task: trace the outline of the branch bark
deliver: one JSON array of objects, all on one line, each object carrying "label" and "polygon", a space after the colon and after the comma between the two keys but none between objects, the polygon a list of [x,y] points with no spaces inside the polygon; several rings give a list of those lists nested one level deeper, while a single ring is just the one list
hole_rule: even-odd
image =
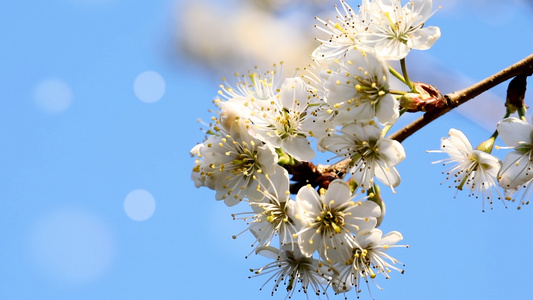
[{"label": "branch bark", "polygon": [[530,76],[533,72],[533,53],[524,59],[473,85],[464,89],[445,95],[448,103],[443,109],[427,112],[418,119],[407,125],[405,127],[390,135],[389,138],[402,142],[407,138],[425,126],[453,109],[501,83],[518,75],[525,75]]}]

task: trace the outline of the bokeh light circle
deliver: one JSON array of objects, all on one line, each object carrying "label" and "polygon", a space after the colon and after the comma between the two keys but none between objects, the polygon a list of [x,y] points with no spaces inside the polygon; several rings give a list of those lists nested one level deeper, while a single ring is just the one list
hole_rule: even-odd
[{"label": "bokeh light circle", "polygon": [[60,79],[51,78],[40,81],[36,87],[34,96],[36,105],[41,109],[47,113],[56,114],[61,113],[67,110],[70,106],[72,102],[73,96],[72,90],[68,84],[64,81]]},{"label": "bokeh light circle", "polygon": [[136,189],[129,193],[126,197],[124,201],[124,209],[127,216],[133,220],[138,221],[144,221],[148,219],[152,216],[155,211],[156,205],[155,200],[151,193],[145,190],[141,189]]},{"label": "bokeh light circle", "polygon": [[166,90],[166,86],[165,81],[162,76],[158,73],[153,71],[147,71],[142,73],[137,76],[134,82],[134,92],[137,98],[142,101],[148,103],[152,103],[156,102],[162,98]]}]

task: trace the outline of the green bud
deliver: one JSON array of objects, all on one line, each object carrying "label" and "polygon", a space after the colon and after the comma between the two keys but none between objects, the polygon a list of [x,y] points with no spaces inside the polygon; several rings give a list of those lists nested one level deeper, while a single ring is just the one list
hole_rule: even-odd
[{"label": "green bud", "polygon": [[496,137],[494,136],[481,143],[476,147],[476,150],[479,150],[490,154],[491,153],[494,146],[495,141]]}]

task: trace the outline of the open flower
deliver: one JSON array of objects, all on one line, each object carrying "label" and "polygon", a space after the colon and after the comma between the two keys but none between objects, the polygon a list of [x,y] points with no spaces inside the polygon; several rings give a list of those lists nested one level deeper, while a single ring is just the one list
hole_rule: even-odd
[{"label": "open flower", "polygon": [[509,152],[504,159],[503,164],[498,174],[498,182],[500,186],[506,190],[506,198],[510,198],[513,193],[524,187],[527,190],[531,186],[533,178],[533,125],[519,119],[511,117],[503,120],[499,122],[497,128],[500,137],[508,147],[514,150]]},{"label": "open flower", "polygon": [[389,93],[388,72],[387,66],[372,53],[353,48],[346,53],[346,57],[335,62],[338,64],[338,71],[328,79],[325,85],[326,90],[325,101],[338,113],[334,120],[337,125],[343,125],[356,121],[373,120],[376,116],[381,124],[389,124],[394,122],[399,116],[399,102]]},{"label": "open flower", "polygon": [[378,56],[388,60],[397,60],[405,58],[411,49],[427,50],[440,38],[441,34],[440,29],[434,26],[424,27],[427,20],[433,15],[432,6],[432,0],[410,0],[402,8],[400,0],[373,0],[371,4],[371,9],[372,21],[364,35],[363,43],[369,47],[373,47],[374,51]]},{"label": "open flower", "polygon": [[245,123],[251,135],[274,148],[280,148],[298,160],[311,160],[315,154],[307,139],[308,130],[304,128],[304,122],[307,115],[306,111],[311,97],[306,84],[300,77],[286,78],[281,85],[277,75],[278,71],[272,71],[260,76],[256,73],[252,73],[247,76],[251,79],[244,77],[234,87],[228,84],[221,86],[222,90],[218,93],[228,101],[218,99],[215,103],[220,109],[220,124],[227,129],[235,122]]},{"label": "open flower", "polygon": [[321,257],[329,263],[346,262],[351,258],[353,248],[358,246],[353,236],[359,231],[374,228],[381,213],[379,206],[375,202],[355,200],[347,183],[342,180],[338,179],[331,182],[326,192],[320,194],[310,186],[301,187],[296,197],[296,201],[298,213],[296,217],[302,227],[298,234],[298,244],[303,254],[310,258],[317,249]]},{"label": "open flower", "polygon": [[235,124],[229,133],[222,129],[207,138],[205,142],[196,146],[191,150],[191,154],[197,156],[196,162],[191,175],[197,187],[206,186],[216,191],[216,200],[223,200],[229,207],[241,202],[245,197],[252,199],[263,199],[262,189],[269,184],[271,176],[284,176],[280,174],[276,175],[277,155],[272,148],[249,135],[244,127]]},{"label": "open flower", "polygon": [[294,220],[296,202],[290,199],[289,184],[289,177],[288,173],[284,168],[277,166],[276,173],[280,175],[272,177],[270,183],[263,192],[265,197],[260,200],[252,201],[249,203],[253,210],[252,216],[248,228],[252,234],[256,237],[256,248],[270,245],[272,240],[275,236],[279,236],[279,242],[280,246],[293,242],[294,237],[298,231],[297,223]]},{"label": "open flower", "polygon": [[[437,152],[446,153],[451,157],[432,163],[441,163],[444,165],[455,164],[446,171],[447,179],[453,179],[454,187],[460,190],[466,188],[471,191],[469,195],[481,196],[484,199],[488,200],[490,206],[492,204],[493,190],[499,195],[496,178],[502,164],[501,160],[494,156],[481,150],[473,149],[467,137],[460,131],[456,129],[449,129],[449,137],[445,137],[441,139],[441,151],[427,151],[430,152]],[[483,202],[483,211],[484,209],[484,200]]]},{"label": "open flower", "polygon": [[371,230],[359,232],[356,238],[359,247],[353,251],[353,257],[347,265],[339,265],[339,269],[337,277],[333,279],[333,287],[336,293],[344,293],[355,287],[356,293],[359,293],[361,278],[368,284],[370,279],[379,287],[373,279],[380,273],[387,278],[391,278],[389,274],[393,269],[403,274],[403,270],[394,265],[399,262],[385,252],[392,247],[408,247],[404,245],[395,245],[404,238],[401,233],[397,231],[393,231],[383,235],[380,229],[375,228]]},{"label": "open flower", "polygon": [[252,124],[251,129],[254,136],[259,139],[275,148],[280,148],[297,159],[302,160],[309,160],[313,158],[315,154],[307,138],[307,132],[303,127],[304,121],[307,115],[306,111],[308,107],[310,95],[307,90],[307,86],[301,78],[295,77],[293,78],[287,78],[283,83],[278,94],[266,100],[251,101],[247,106],[253,111],[249,117]]},{"label": "open flower", "polygon": [[251,269],[256,275],[252,277],[264,274],[269,274],[269,278],[262,287],[263,288],[269,281],[274,280],[275,285],[272,289],[272,296],[282,283],[287,291],[287,298],[291,298],[295,291],[300,289],[296,287],[299,283],[301,286],[301,290],[306,294],[311,291],[318,296],[325,293],[330,276],[328,267],[321,261],[312,257],[309,257],[301,253],[297,245],[286,244],[288,245],[282,245],[280,249],[268,246],[264,246],[257,249],[256,253],[264,256],[268,258],[274,259],[274,261],[259,269]]},{"label": "open flower", "polygon": [[399,142],[381,137],[381,128],[372,122],[368,123],[353,122],[342,127],[338,134],[332,135],[325,137],[319,141],[322,147],[328,151],[335,153],[339,157],[345,159],[351,159],[347,167],[347,172],[351,173],[353,179],[360,188],[369,189],[373,186],[374,178],[376,178],[391,188],[398,186],[400,182],[400,176],[395,166],[405,158],[405,152],[403,147]]},{"label": "open flower", "polygon": [[370,17],[368,0],[364,0],[360,10],[356,12],[343,0],[340,1],[341,11],[336,5],[337,15],[336,20],[323,20],[317,17],[316,20],[323,24],[320,26],[314,26],[330,35],[328,39],[318,39],[322,44],[314,50],[312,54],[313,58],[320,61],[337,59],[343,57],[346,51],[354,46],[363,46],[359,40],[367,28],[370,21]]}]

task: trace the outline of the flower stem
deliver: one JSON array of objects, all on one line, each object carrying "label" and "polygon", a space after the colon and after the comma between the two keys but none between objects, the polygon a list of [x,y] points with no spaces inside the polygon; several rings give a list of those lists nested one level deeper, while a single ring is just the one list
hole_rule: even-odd
[{"label": "flower stem", "polygon": [[385,215],[386,209],[385,204],[380,194],[380,189],[378,185],[374,183],[372,188],[369,189],[367,193],[368,195],[368,200],[374,202],[380,207],[381,211],[381,215],[377,219],[377,223],[376,227],[380,225]]},{"label": "flower stem", "polygon": [[411,92],[415,92],[414,88],[408,76],[406,64],[406,62],[405,58],[404,58],[400,60],[401,66],[402,71],[405,82],[404,83],[410,88]]},{"label": "flower stem", "polygon": [[404,95],[408,93],[409,92],[398,90],[389,90],[390,95],[391,94],[400,95]]},{"label": "flower stem", "polygon": [[408,85],[404,77],[397,71],[393,68],[394,67],[389,66],[389,72],[394,76],[400,80],[402,82],[407,85]]}]

